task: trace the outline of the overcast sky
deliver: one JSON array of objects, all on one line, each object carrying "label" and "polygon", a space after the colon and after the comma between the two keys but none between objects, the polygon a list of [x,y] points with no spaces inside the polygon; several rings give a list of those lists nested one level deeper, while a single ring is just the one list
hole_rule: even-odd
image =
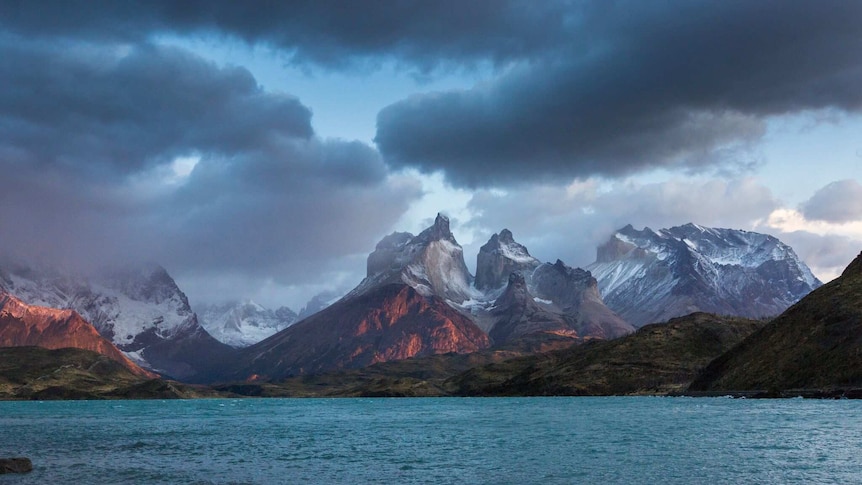
[{"label": "overcast sky", "polygon": [[0,1],[0,253],[83,268],[151,259],[166,267],[195,304],[250,298],[269,306],[288,305],[297,309],[319,291],[347,291],[364,277],[366,257],[380,238],[395,230],[418,232],[440,211],[448,215],[471,268],[480,245],[505,226],[540,259],[582,266],[594,261],[595,246],[625,224],[654,229],[687,223],[762,231],[789,243],[823,281],[836,277],[862,246],[862,2],[834,1],[611,2],[459,1],[280,2],[190,1]]}]

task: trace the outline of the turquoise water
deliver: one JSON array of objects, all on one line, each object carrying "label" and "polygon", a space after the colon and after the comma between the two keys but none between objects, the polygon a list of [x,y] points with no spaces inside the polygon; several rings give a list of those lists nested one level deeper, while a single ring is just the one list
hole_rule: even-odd
[{"label": "turquoise water", "polygon": [[472,399],[256,399],[232,400],[67,402],[0,402],[0,456],[24,455],[33,459],[35,471],[27,475],[0,475],[0,484],[91,483],[203,483],[515,483],[862,483],[862,401],[690,399],[686,398],[530,398]]}]

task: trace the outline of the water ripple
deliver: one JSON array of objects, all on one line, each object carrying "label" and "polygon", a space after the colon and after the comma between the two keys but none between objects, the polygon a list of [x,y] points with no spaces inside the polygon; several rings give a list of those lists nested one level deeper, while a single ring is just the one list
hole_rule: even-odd
[{"label": "water ripple", "polygon": [[1,402],[0,412],[0,456],[24,455],[33,458],[35,471],[22,477],[0,476],[0,485],[47,483],[263,484],[296,482],[315,483],[578,483],[862,483],[857,457],[862,447],[862,410],[855,401],[616,398],[525,398],[521,399],[279,399],[93,402]]}]

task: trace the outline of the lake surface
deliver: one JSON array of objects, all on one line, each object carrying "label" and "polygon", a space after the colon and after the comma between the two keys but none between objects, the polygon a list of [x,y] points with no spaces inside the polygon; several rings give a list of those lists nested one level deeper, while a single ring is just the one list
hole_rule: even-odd
[{"label": "lake surface", "polygon": [[862,483],[862,401],[769,400],[617,397],[611,398],[276,399],[148,401],[0,402],[0,456],[24,455],[33,459],[35,470],[28,475],[0,475],[0,484],[107,483],[225,484],[230,483],[515,483]]}]

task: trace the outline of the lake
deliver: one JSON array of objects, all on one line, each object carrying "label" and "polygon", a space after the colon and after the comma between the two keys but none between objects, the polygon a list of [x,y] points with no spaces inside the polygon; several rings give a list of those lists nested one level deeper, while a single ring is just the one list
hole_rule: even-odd
[{"label": "lake", "polygon": [[582,398],[278,399],[135,401],[0,402],[0,456],[24,455],[32,458],[35,469],[30,475],[0,475],[0,485],[62,483],[266,484],[271,483],[543,483],[862,483],[862,401],[788,400],[755,400],[712,398]]}]

